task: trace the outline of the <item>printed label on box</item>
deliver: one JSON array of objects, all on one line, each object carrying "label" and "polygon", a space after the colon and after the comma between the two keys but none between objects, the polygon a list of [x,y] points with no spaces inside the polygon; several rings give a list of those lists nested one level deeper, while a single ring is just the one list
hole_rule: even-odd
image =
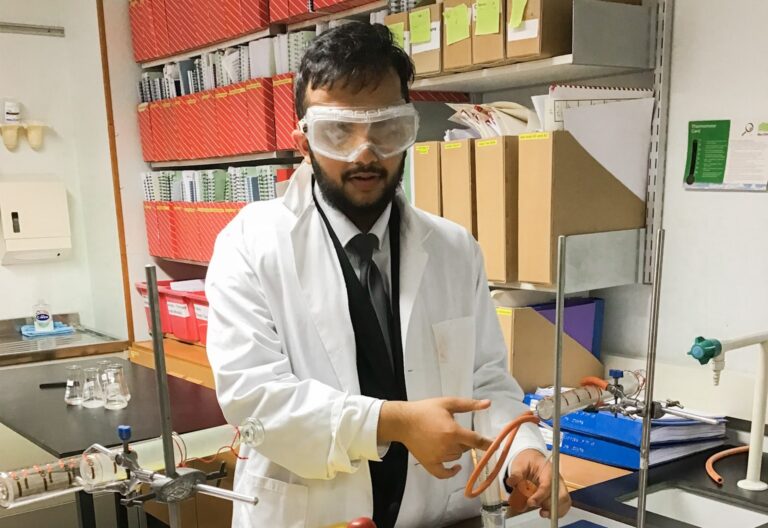
[{"label": "printed label on box", "polygon": [[476,144],[477,147],[481,147],[494,146],[498,144],[498,140],[494,139],[488,139],[490,140],[486,140],[478,141]]},{"label": "printed label on box", "polygon": [[411,54],[413,55],[430,51],[439,50],[441,45],[441,23],[438,21],[431,23],[430,32],[430,37],[429,41],[421,44],[417,44],[413,43],[411,49]]},{"label": "printed label on box", "polygon": [[194,304],[195,315],[198,320],[208,321],[208,316],[209,306]]},{"label": "printed label on box", "polygon": [[539,132],[537,133],[533,133],[523,134],[519,135],[519,140],[523,141],[532,140],[540,140],[549,139],[550,135],[548,132]]},{"label": "printed label on box", "polygon": [[515,28],[508,24],[507,41],[516,41],[537,38],[539,34],[539,19],[532,19],[528,20],[524,20],[521,25]]},{"label": "printed label on box", "polygon": [[167,305],[170,315],[182,318],[187,318],[190,316],[188,308],[186,304],[176,303],[168,300]]},{"label": "printed label on box", "polygon": [[415,149],[417,153],[424,154],[428,154],[430,150],[430,146],[428,145],[422,145],[420,146],[416,146]]},{"label": "printed label on box", "polygon": [[444,146],[445,149],[448,150],[458,149],[462,147],[462,143],[457,142],[455,143],[445,143]]}]

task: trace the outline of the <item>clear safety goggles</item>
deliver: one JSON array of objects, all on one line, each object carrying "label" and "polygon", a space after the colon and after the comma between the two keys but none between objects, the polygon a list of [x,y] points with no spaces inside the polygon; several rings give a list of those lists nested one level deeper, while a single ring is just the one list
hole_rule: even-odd
[{"label": "clear safety goggles", "polygon": [[415,143],[418,130],[419,120],[418,114],[413,104],[399,104],[383,108],[345,108],[325,106],[312,106],[308,108],[304,117],[299,124],[300,129],[305,133],[312,150],[324,156],[341,161],[352,162],[368,148],[379,158],[384,159],[400,154]]}]

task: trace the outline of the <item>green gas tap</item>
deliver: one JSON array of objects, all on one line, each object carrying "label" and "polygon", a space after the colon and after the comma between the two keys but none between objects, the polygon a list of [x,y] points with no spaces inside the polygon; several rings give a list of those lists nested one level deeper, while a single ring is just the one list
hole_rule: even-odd
[{"label": "green gas tap", "polygon": [[700,362],[701,365],[706,365],[712,359],[718,356],[722,353],[722,345],[720,341],[716,339],[707,339],[700,336],[695,338],[694,343],[688,354]]}]

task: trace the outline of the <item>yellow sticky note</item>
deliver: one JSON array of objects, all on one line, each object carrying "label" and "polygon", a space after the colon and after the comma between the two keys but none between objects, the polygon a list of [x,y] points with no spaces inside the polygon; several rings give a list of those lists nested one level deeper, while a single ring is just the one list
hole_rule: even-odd
[{"label": "yellow sticky note", "polygon": [[402,49],[406,48],[405,47],[404,40],[405,25],[403,21],[399,23],[392,24],[388,26],[388,27],[393,37],[394,42]]},{"label": "yellow sticky note", "polygon": [[470,38],[469,25],[470,25],[469,10],[467,4],[461,4],[444,10],[446,41],[448,45]]},{"label": "yellow sticky note", "polygon": [[409,12],[409,22],[411,41],[412,44],[428,43],[431,38],[431,22],[430,9],[428,8]]},{"label": "yellow sticky note", "polygon": [[509,26],[514,29],[520,27],[522,23],[524,14],[525,8],[527,4],[527,0],[512,0],[511,13],[510,12]]},{"label": "yellow sticky note", "polygon": [[476,18],[475,35],[483,35],[498,34],[500,31],[500,24],[499,22],[501,10],[500,5],[500,0],[478,0],[476,7]]}]

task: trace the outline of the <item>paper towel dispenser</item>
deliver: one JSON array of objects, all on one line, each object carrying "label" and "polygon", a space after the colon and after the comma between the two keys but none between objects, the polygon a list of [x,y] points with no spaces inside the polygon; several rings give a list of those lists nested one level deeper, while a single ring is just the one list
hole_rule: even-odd
[{"label": "paper towel dispenser", "polygon": [[61,182],[0,182],[0,264],[5,265],[57,260],[68,257],[71,253],[71,238],[66,189]]}]

